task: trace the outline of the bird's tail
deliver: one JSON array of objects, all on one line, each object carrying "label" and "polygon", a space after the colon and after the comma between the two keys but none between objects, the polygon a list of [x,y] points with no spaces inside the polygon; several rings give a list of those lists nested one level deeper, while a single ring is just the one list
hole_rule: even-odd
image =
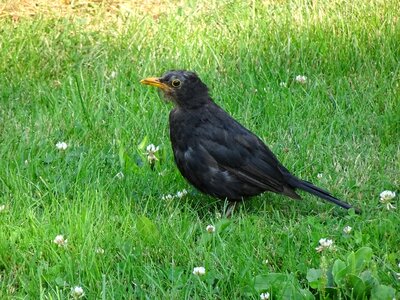
[{"label": "bird's tail", "polygon": [[361,213],[361,210],[333,196],[327,191],[323,189],[318,187],[307,181],[305,181],[295,177],[293,177],[291,181],[290,179],[290,184],[296,188],[300,189],[317,196],[323,199],[333,203],[343,208],[347,209],[354,208],[355,212],[359,214]]}]

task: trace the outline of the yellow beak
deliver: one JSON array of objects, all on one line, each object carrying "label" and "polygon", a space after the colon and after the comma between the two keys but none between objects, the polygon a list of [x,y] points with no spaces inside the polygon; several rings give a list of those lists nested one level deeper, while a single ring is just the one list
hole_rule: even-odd
[{"label": "yellow beak", "polygon": [[165,91],[167,91],[171,89],[167,84],[161,82],[159,78],[155,77],[148,77],[150,78],[146,78],[140,81],[141,84],[149,85],[154,86],[161,89]]}]

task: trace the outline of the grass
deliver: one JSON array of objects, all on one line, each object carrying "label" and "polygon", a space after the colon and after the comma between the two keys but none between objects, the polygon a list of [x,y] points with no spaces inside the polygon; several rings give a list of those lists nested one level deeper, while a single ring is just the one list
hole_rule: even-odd
[{"label": "grass", "polygon": [[[306,291],[318,298],[356,298],[349,282],[332,290],[313,287],[307,276],[311,269],[327,270],[338,259],[345,260],[349,253],[363,247],[371,248],[374,255],[367,267],[381,284],[399,290],[400,255],[399,216],[397,210],[389,211],[379,203],[379,193],[384,190],[399,191],[400,150],[399,143],[400,121],[400,6],[398,1],[254,1],[249,4],[238,1],[223,1],[208,3],[180,2],[155,13],[149,5],[110,14],[105,3],[88,11],[78,9],[65,16],[39,12],[33,16],[3,17],[0,21],[0,203],[6,206],[0,215],[0,299],[71,299],[71,287],[82,286],[87,299],[258,299],[261,292],[270,292],[274,298],[285,298],[272,284],[260,282],[270,274],[282,274],[282,281],[291,280],[296,291]],[[168,136],[168,113],[172,106],[160,100],[155,90],[138,84],[140,79],[177,68],[195,70],[211,89],[214,100],[265,141],[287,167],[300,177],[314,182],[364,210],[360,217],[305,194],[301,202],[268,193],[248,201],[228,220],[220,217],[224,203],[199,194],[183,180],[174,164]],[[146,161],[145,147],[151,143],[161,146],[154,171]],[[323,236],[334,240],[337,251],[318,253],[314,249]],[[186,188],[190,193],[182,199],[162,200],[162,195],[173,194]],[[59,233],[68,239],[68,247],[59,247],[52,241]],[[206,267],[206,275],[197,278],[191,271],[198,266]],[[295,82],[296,75],[306,75],[309,79],[304,86]],[[64,152],[55,148],[57,141],[65,141],[69,146]],[[208,224],[216,225],[216,232],[210,235],[205,229]],[[342,232],[346,224],[354,228],[348,236]]]}]

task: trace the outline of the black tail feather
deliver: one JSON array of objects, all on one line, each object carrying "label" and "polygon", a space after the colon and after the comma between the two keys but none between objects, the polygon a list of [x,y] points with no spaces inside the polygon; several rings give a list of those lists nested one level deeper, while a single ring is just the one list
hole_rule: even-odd
[{"label": "black tail feather", "polygon": [[348,209],[353,208],[357,214],[361,214],[361,210],[333,196],[327,191],[320,188],[307,181],[306,181],[293,177],[290,183],[294,187],[305,191],[321,198],[337,205],[343,208]]}]

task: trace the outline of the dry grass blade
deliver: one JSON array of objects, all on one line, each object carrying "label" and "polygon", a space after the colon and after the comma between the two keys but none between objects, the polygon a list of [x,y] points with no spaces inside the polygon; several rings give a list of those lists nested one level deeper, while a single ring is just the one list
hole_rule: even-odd
[{"label": "dry grass blade", "polygon": [[0,18],[11,17],[15,22],[21,18],[30,17],[38,15],[49,17],[80,17],[102,13],[110,19],[120,14],[125,15],[150,15],[156,18],[162,13],[168,13],[183,5],[182,1],[163,1],[157,0],[135,1],[106,1],[90,0],[92,1],[56,0],[52,1],[46,0],[7,0],[0,7]]}]

